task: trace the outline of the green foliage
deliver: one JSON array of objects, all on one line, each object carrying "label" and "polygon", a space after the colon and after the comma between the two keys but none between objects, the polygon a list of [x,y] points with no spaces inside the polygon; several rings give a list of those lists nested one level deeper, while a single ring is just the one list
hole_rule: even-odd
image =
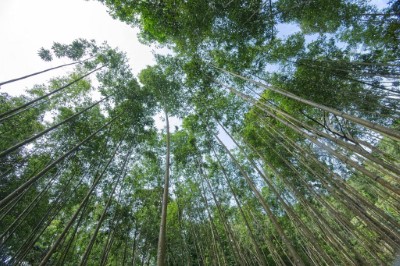
[{"label": "green foliage", "polygon": [[38,52],[39,57],[43,60],[46,61],[52,61],[53,58],[52,57],[51,51],[47,49],[45,49],[42,47]]},{"label": "green foliage", "polygon": [[[87,265],[152,265],[156,263],[163,190],[166,133],[156,129],[154,118],[161,112],[182,119],[182,127],[171,133],[171,174],[167,218],[167,265],[293,265],[302,261],[307,265],[378,265],[391,263],[398,248],[399,225],[398,196],[399,149],[395,134],[398,130],[398,4],[394,1],[383,11],[358,0],[274,1],[147,1],[101,0],[109,9],[112,16],[140,28],[140,39],[146,43],[157,43],[174,49],[174,56],[156,56],[157,64],[143,69],[136,80],[130,69],[125,54],[104,44],[78,39],[69,44],[54,43],[51,49],[40,48],[39,55],[45,61],[63,57],[73,60],[88,59],[71,73],[51,79],[47,85],[35,85],[22,96],[0,95],[0,152],[47,130],[43,136],[39,136],[0,158],[0,199],[15,196],[8,204],[1,205],[1,264],[36,264],[78,265],[90,247]],[[276,31],[284,23],[291,23],[301,30],[287,37]],[[45,97],[19,112],[13,110],[38,98]],[[104,100],[88,109],[94,102],[93,92]],[[379,126],[393,131],[392,135],[379,131]],[[98,231],[92,247],[88,245],[98,226]],[[358,118],[372,125],[368,128],[357,122]],[[81,78],[94,69],[97,74]],[[355,118],[352,122],[341,113]],[[80,115],[65,121],[82,110]],[[46,95],[61,88],[57,94]]]},{"label": "green foliage", "polygon": [[358,23],[354,16],[358,16],[361,13],[368,13],[369,9],[365,2],[356,0],[348,0],[344,1],[340,0],[327,1],[323,0],[311,1],[295,1],[281,0],[276,3],[280,18],[284,22],[291,22],[296,21],[305,33],[335,32],[339,27],[343,26],[350,27],[354,23]]}]

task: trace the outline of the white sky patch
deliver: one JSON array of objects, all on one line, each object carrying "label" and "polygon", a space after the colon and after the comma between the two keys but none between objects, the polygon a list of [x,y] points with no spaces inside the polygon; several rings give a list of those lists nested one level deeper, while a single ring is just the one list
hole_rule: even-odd
[{"label": "white sky patch", "polygon": [[[165,130],[166,124],[165,120],[165,116],[163,112],[160,112],[160,113],[154,116],[153,118],[155,122],[155,126],[159,131],[164,130]],[[169,118],[169,124],[171,133],[176,131],[176,126],[178,129],[178,130],[182,129],[182,124],[183,120],[177,117],[171,116]]]},{"label": "white sky patch", "polygon": [[228,149],[233,149],[237,147],[236,145],[226,132],[218,125],[218,136],[224,143]]},{"label": "white sky patch", "polygon": [[[54,60],[50,62],[43,62],[36,53],[41,47],[50,48],[54,42],[69,44],[75,39],[82,38],[89,40],[94,39],[99,45],[106,40],[111,47],[118,47],[121,51],[126,52],[131,67],[135,75],[148,65],[155,64],[152,48],[139,43],[136,36],[139,31],[124,23],[113,19],[107,12],[106,7],[97,1],[69,0],[0,0],[0,36],[2,36],[0,54],[0,82],[35,72],[71,61]],[[3,85],[0,92],[6,92],[15,95],[22,93],[26,88],[30,88],[33,84],[44,83],[51,77],[65,74],[66,69],[62,68],[58,71],[54,71],[21,81],[9,84]]]},{"label": "white sky patch", "polygon": [[291,35],[292,35],[301,31],[300,27],[298,25],[291,23],[280,23],[276,26],[277,30],[277,37],[280,38],[285,39]]},{"label": "white sky patch", "polygon": [[387,8],[388,6],[388,2],[390,1],[386,0],[370,0],[369,2],[374,5],[378,8],[380,9]]}]

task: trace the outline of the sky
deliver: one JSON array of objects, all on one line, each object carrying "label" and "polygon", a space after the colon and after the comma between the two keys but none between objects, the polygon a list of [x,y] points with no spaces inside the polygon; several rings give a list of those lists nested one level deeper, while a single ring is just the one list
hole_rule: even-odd
[{"label": "sky", "polygon": [[[99,44],[106,40],[111,47],[116,47],[127,53],[132,71],[136,74],[147,65],[155,63],[151,48],[139,43],[136,36],[138,31],[122,22],[112,19],[103,5],[96,1],[72,0],[0,0],[0,34],[1,38],[0,47],[0,81],[7,80],[54,66],[67,61],[53,60],[55,62],[43,62],[36,53],[41,47],[50,48],[54,42],[69,43],[78,38],[93,39]],[[3,86],[0,92],[5,92],[15,95],[21,93],[25,88],[37,83],[43,83],[56,73],[63,74],[64,69],[59,72],[51,72],[47,75]]]},{"label": "sky", "polygon": [[[164,52],[140,43],[137,38],[138,30],[122,22],[113,19],[107,12],[107,8],[97,1],[71,0],[0,0],[0,82],[35,72],[69,62],[68,59],[55,59],[51,62],[45,62],[38,57],[37,52],[41,47],[50,48],[54,42],[69,44],[75,39],[82,38],[89,40],[94,39],[99,45],[106,40],[111,47],[117,47],[122,51],[126,53],[132,70],[135,75],[148,65],[155,64],[153,51]],[[0,92],[5,92],[13,96],[19,95],[36,84],[46,83],[51,77],[65,74],[66,69],[62,68],[58,70],[52,71],[21,81],[4,85],[0,88]],[[156,121],[156,127],[160,129],[164,127],[164,123],[157,114]],[[181,121],[175,118],[171,118],[171,126],[180,125]],[[72,65],[69,70],[73,69]]]}]

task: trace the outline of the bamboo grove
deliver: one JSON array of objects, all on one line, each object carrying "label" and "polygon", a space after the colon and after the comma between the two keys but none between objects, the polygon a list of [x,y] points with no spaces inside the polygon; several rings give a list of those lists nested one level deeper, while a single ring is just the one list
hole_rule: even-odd
[{"label": "bamboo grove", "polygon": [[[259,0],[203,1],[125,1],[101,0],[113,17],[139,28],[141,42],[167,47],[173,52],[167,56],[156,55],[157,65],[146,67],[136,78],[131,72],[124,53],[107,45],[79,39],[69,44],[56,43],[50,48],[40,48],[39,55],[44,61],[52,61],[53,57],[70,59],[68,64],[0,82],[1,87],[57,68],[65,70],[65,75],[34,86],[21,96],[11,96],[0,91],[0,264],[9,265],[390,265],[400,253],[400,133],[399,129],[400,67],[400,3],[391,0],[383,10],[359,0],[263,1]],[[162,115],[165,126],[161,131],[155,125],[155,119]],[[294,33],[282,34],[285,24],[297,29]],[[174,128],[170,124],[170,118],[180,119],[182,125]]]}]

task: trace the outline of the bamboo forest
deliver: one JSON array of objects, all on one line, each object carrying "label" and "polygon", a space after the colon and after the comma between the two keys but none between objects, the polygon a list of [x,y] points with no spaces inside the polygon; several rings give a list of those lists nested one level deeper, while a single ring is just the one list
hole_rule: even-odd
[{"label": "bamboo forest", "polygon": [[[38,55],[47,65],[55,59],[64,58],[68,63],[0,81],[0,265],[269,265],[395,265],[400,256],[400,1],[388,0],[384,8],[364,0],[99,0],[112,18],[139,30],[140,43],[162,47],[170,52],[155,54],[156,62],[133,75],[125,53],[116,47],[83,38],[67,43],[55,41],[51,47],[37,47]],[[16,97],[1,90],[12,84],[55,69],[63,74],[54,76],[45,83],[34,85]],[[171,124],[172,118],[180,122],[178,126]]]}]

